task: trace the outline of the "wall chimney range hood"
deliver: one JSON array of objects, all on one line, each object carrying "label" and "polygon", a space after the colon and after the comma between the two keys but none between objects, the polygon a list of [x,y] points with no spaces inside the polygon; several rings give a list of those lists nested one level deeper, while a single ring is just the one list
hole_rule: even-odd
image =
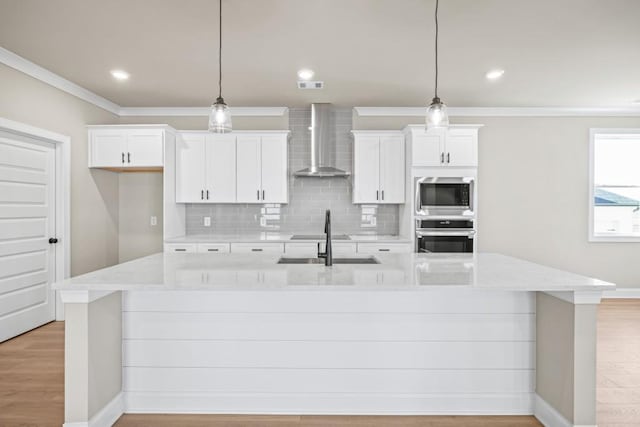
[{"label": "wall chimney range hood", "polygon": [[335,148],[334,129],[332,122],[332,108],[330,103],[315,103],[311,105],[311,116],[310,167],[295,172],[293,176],[300,177],[346,177],[351,174],[335,167],[336,147]]}]

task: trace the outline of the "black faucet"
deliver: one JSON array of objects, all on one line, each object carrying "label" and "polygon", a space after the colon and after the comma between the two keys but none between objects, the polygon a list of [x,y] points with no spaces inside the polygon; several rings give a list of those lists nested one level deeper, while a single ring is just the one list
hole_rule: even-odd
[{"label": "black faucet", "polygon": [[320,252],[320,243],[318,243],[318,258],[325,258],[325,266],[332,266],[333,262],[332,252],[331,235],[331,229],[330,210],[326,210],[325,227],[324,231],[326,235],[325,251],[324,253]]}]

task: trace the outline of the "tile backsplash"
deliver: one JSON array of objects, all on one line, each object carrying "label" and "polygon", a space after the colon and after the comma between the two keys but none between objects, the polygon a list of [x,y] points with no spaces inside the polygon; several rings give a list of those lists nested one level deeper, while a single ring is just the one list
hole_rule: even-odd
[{"label": "tile backsplash", "polygon": [[[309,166],[310,152],[310,133],[309,129],[311,117],[310,108],[290,108],[289,115],[291,138],[289,149],[289,204],[186,204],[186,235],[249,233],[264,231],[274,231],[313,234],[323,233],[325,209],[332,209],[332,231],[336,234],[398,234],[398,225],[399,217],[397,205],[356,205],[352,203],[352,178],[326,178],[292,177],[293,172]],[[336,156],[336,167],[348,171],[352,171],[352,139],[350,133],[352,126],[352,108],[335,108],[334,113]],[[207,216],[211,217],[211,227],[205,227],[203,218]]]}]

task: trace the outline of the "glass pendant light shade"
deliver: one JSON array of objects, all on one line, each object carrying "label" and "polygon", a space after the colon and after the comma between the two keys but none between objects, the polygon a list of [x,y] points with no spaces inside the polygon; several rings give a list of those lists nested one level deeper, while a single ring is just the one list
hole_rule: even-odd
[{"label": "glass pendant light shade", "polygon": [[440,98],[435,97],[430,105],[427,110],[426,119],[426,125],[427,129],[446,128],[449,126],[449,119],[446,105],[441,102]]},{"label": "glass pendant light shade", "polygon": [[228,133],[232,131],[232,122],[230,110],[222,97],[218,97],[215,104],[211,105],[211,110],[209,116],[208,128],[210,132],[219,133]]}]

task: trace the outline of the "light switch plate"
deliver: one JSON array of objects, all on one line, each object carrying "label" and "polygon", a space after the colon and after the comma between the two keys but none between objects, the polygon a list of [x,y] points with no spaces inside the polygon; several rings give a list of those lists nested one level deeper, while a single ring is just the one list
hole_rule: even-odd
[{"label": "light switch plate", "polygon": [[211,217],[204,217],[204,226],[209,227],[211,226]]},{"label": "light switch plate", "polygon": [[157,226],[157,216],[151,216],[150,219],[150,225],[153,226]]}]

